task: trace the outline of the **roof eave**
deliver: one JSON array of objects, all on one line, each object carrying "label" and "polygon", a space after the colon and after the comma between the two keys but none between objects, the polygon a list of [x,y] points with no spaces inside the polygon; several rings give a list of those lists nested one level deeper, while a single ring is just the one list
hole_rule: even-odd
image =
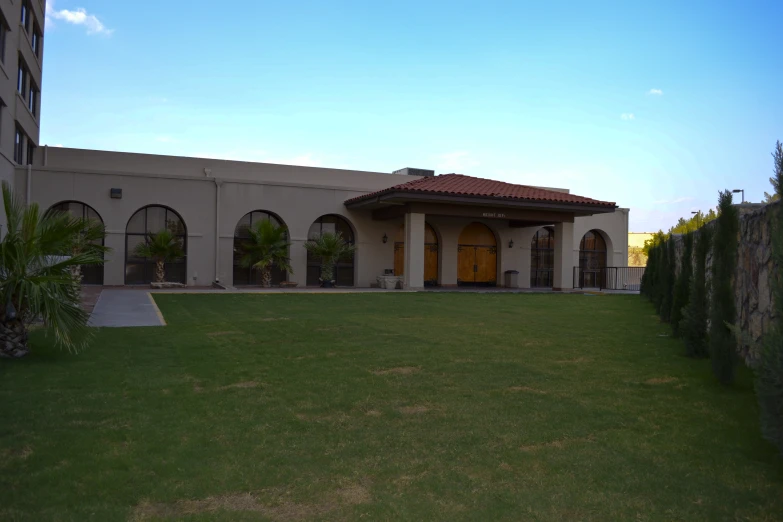
[{"label": "roof eave", "polygon": [[391,190],[365,198],[355,198],[344,203],[347,208],[356,209],[398,204],[402,204],[409,201],[447,203],[469,205],[480,205],[513,208],[542,209],[575,212],[585,215],[614,212],[618,208],[616,204],[593,204],[550,201],[466,195],[455,195],[421,192],[412,192],[401,190]]}]

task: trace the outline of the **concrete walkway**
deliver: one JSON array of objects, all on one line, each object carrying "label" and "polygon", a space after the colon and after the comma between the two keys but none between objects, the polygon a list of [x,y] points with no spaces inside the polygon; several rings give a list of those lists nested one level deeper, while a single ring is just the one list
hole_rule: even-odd
[{"label": "concrete walkway", "polygon": [[164,326],[165,322],[157,306],[152,299],[148,290],[103,289],[90,317],[90,326],[97,327],[125,327],[148,326]]}]

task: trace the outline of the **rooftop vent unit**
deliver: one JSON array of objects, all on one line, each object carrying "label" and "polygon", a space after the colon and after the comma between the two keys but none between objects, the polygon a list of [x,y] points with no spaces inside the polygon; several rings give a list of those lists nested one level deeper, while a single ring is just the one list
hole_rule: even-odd
[{"label": "rooftop vent unit", "polygon": [[434,170],[423,169],[415,168],[405,168],[392,172],[392,174],[408,175],[415,176],[429,177],[433,177],[435,174]]}]

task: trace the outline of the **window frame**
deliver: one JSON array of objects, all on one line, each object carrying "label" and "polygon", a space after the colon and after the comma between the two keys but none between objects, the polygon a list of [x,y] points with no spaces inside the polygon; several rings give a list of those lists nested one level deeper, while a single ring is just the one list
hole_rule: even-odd
[{"label": "window frame", "polygon": [[28,78],[30,77],[29,70],[21,54],[20,53],[19,58],[17,81],[17,91],[23,99],[27,100],[27,92],[29,83]]},{"label": "window frame", "polygon": [[40,54],[41,47],[41,43],[43,36],[42,32],[38,26],[38,24],[34,22],[31,37],[31,46],[34,54],[37,58],[41,59],[41,52]]},{"label": "window frame", "polygon": [[10,31],[10,27],[1,13],[0,16],[0,62],[5,63],[5,59],[7,44],[7,36]]},{"label": "window frame", "polygon": [[28,110],[30,111],[32,115],[37,117],[37,105],[39,94],[39,90],[31,78],[29,84],[28,93],[29,93],[26,101]]},{"label": "window frame", "polygon": [[25,149],[26,153],[25,164],[28,165],[32,165],[34,157],[35,150],[37,147],[33,141],[27,137],[27,143]]},{"label": "window frame", "polygon": [[31,25],[32,11],[31,6],[28,0],[23,0],[21,3],[21,11],[20,24],[24,27],[25,31],[29,34]]},{"label": "window frame", "polygon": [[24,132],[19,125],[16,125],[15,130],[14,155],[14,160],[18,165],[23,165],[24,143],[26,136]]}]

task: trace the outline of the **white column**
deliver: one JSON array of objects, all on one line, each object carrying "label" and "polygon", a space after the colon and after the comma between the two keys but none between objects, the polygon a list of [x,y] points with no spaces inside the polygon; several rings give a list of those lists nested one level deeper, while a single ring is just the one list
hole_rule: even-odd
[{"label": "white column", "polygon": [[571,290],[573,287],[574,257],[574,223],[556,223],[555,228],[554,275],[553,286],[554,290]]},{"label": "white column", "polygon": [[424,287],[424,261],[425,227],[425,215],[420,213],[406,213],[405,218],[405,259],[403,285],[405,289],[418,289]]}]

